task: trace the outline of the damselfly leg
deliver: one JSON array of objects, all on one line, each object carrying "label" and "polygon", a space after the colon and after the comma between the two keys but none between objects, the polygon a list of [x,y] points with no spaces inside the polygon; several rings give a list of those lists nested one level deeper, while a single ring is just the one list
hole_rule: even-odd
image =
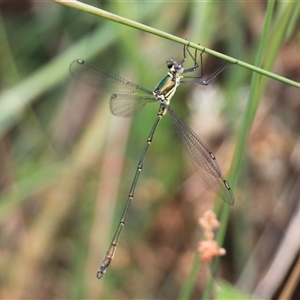
[{"label": "damselfly leg", "polygon": [[[203,54],[205,51],[205,47],[201,52],[199,56],[200,56],[200,75],[196,76],[184,76],[184,80],[181,80],[182,83],[192,83],[200,85],[207,85],[214,79],[231,64],[233,63],[229,62],[226,62],[205,79],[201,79],[203,78],[203,69],[204,71],[203,64]],[[198,62],[197,61],[197,50],[195,50],[195,54],[193,56],[188,47],[187,45],[185,48],[189,55],[192,59],[194,62],[194,66],[187,69],[185,69],[183,73],[187,73],[195,71],[199,66]],[[186,57],[185,51],[184,49],[184,52],[184,57]]]}]

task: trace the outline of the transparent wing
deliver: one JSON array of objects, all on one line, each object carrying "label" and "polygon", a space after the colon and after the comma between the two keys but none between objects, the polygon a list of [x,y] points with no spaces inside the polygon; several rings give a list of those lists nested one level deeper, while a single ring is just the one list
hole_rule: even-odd
[{"label": "transparent wing", "polygon": [[79,59],[73,61],[70,65],[69,70],[71,75],[76,79],[88,85],[97,89],[102,92],[110,93],[131,94],[139,92],[148,94],[152,95],[152,92],[144,88],[137,84],[129,82],[121,77],[114,74],[95,65],[83,60]]},{"label": "transparent wing", "polygon": [[203,142],[189,126],[182,121],[168,105],[165,105],[166,108],[174,124],[175,129],[187,152],[198,173],[200,176],[208,186],[211,189],[223,200],[230,205],[234,205],[234,197],[231,189],[228,183],[222,175],[218,164],[216,159],[214,155],[206,146]]},{"label": "transparent wing", "polygon": [[145,105],[149,102],[155,102],[159,101],[156,98],[152,97],[143,97],[136,95],[117,94],[113,94],[111,97],[110,104],[110,108],[112,113],[117,116],[128,117],[130,117],[136,114],[142,110]]}]

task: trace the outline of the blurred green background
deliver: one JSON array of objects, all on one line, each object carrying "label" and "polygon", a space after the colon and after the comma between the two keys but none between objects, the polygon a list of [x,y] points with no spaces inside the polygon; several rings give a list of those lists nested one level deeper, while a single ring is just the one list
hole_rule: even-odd
[{"label": "blurred green background", "polygon": [[[149,105],[136,117],[129,119],[111,116],[108,97],[72,79],[68,69],[73,59],[85,59],[152,90],[166,72],[165,61],[169,58],[182,59],[182,46],[149,34],[49,1],[25,1],[19,2],[0,1],[0,167],[0,267],[1,271],[0,298],[5,299],[176,299],[192,267],[201,233],[197,221],[204,211],[212,207],[216,199],[205,187],[191,165],[178,139],[168,116],[162,119],[149,150],[114,260],[101,282],[96,279],[96,272],[109,244],[126,200],[137,163],[156,115],[157,105]],[[300,151],[299,142],[300,120],[300,91],[272,79],[264,92],[247,144],[235,194],[236,203],[232,209],[225,245],[228,254],[221,261],[218,275],[245,293],[275,299],[284,291],[297,263],[300,239],[295,223],[298,215]],[[253,64],[260,39],[266,6],[265,2],[232,1],[182,2],[137,2],[85,1],[90,4],[170,33]],[[187,122],[216,155],[224,175],[229,172],[242,117],[245,113],[252,73],[237,66],[230,66],[209,86],[203,87],[181,84],[171,104],[180,117]],[[276,58],[273,72],[300,82],[300,36],[299,13],[289,30]],[[198,300],[209,275],[208,266],[202,265],[192,297]],[[224,62],[204,54],[204,74],[209,75]],[[299,296],[296,281],[289,295]],[[279,1],[274,14],[279,14],[285,4]],[[186,66],[192,65],[193,61],[187,61]],[[276,40],[276,31],[271,36]]]}]

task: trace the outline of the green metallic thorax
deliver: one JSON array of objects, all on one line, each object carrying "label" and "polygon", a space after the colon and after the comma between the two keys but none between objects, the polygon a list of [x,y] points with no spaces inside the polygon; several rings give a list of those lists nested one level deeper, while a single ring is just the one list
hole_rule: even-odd
[{"label": "green metallic thorax", "polygon": [[163,98],[159,96],[163,96],[163,97],[166,102],[168,105],[175,92],[178,85],[179,85],[181,77],[177,74],[173,74],[172,72],[169,72],[158,84],[153,94],[159,98]]}]

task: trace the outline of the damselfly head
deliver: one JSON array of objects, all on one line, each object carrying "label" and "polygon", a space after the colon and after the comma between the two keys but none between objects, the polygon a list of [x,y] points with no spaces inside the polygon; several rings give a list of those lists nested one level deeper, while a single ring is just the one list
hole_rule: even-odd
[{"label": "damselfly head", "polygon": [[166,64],[169,70],[170,69],[173,67],[174,63],[175,62],[173,58],[168,59],[166,62]]},{"label": "damselfly head", "polygon": [[182,73],[184,71],[183,62],[183,61],[178,62],[176,61],[172,58],[171,58],[166,61],[166,62],[168,69],[170,69],[171,72],[178,73]]}]

